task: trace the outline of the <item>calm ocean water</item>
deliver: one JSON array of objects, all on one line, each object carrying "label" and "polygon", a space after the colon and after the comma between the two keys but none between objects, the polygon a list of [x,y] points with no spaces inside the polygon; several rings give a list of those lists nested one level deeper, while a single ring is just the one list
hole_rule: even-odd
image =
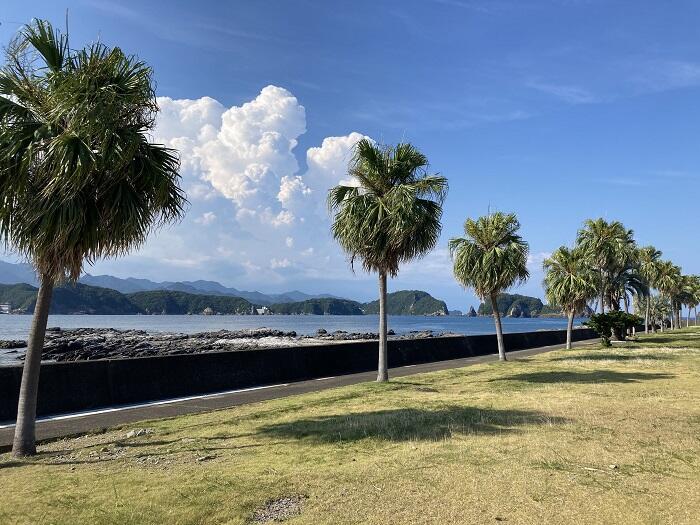
[{"label": "calm ocean water", "polygon": [[[227,329],[232,330],[250,328],[266,327],[288,331],[294,330],[299,334],[314,334],[320,327],[329,331],[342,330],[350,332],[378,332],[378,315],[356,316],[321,316],[305,315],[285,316],[281,315],[267,316],[208,316],[194,315],[190,316],[92,315],[51,315],[47,326],[66,328],[88,327],[92,328],[107,327],[122,329],[137,329],[155,332],[174,332],[189,333]],[[487,334],[496,332],[491,317],[465,317],[389,316],[389,328],[400,334],[412,331],[428,330],[459,333],[467,335]],[[502,323],[505,332],[520,332],[566,328],[566,320],[562,318],[537,318],[533,319],[505,318]],[[28,315],[0,315],[0,339],[27,339],[32,317]],[[16,355],[0,350],[0,363],[16,362]]]}]

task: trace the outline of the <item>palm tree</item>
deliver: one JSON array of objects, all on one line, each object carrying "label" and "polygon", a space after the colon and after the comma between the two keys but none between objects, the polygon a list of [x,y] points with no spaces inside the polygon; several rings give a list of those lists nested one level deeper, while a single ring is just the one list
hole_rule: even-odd
[{"label": "palm tree", "polygon": [[653,333],[656,331],[657,322],[663,331],[663,326],[665,319],[670,312],[670,304],[666,298],[660,295],[650,295],[647,303],[649,306],[649,318]]},{"label": "palm tree", "polygon": [[[688,316],[686,320],[686,327],[689,327],[690,313],[691,309],[698,303],[697,292],[698,294],[698,277],[694,275],[683,275],[681,278],[681,285],[676,295],[676,303],[679,310],[685,305],[688,309]],[[681,327],[681,321],[680,314],[678,314],[678,327]]]},{"label": "palm tree", "polygon": [[692,303],[689,307],[689,318],[690,316],[690,308],[692,307],[694,311],[694,326],[697,325],[697,307],[700,302],[700,275],[690,275],[692,290]]},{"label": "palm tree", "polygon": [[[646,281],[649,288],[655,287],[657,278],[659,271],[659,265],[661,260],[662,252],[651,246],[639,248],[637,256],[639,264],[639,271]],[[645,333],[649,333],[650,299],[651,295],[648,294],[645,301],[646,305],[644,310],[645,324]]]},{"label": "palm tree", "polygon": [[633,230],[627,230],[621,222],[615,221],[609,223],[600,217],[599,219],[585,221],[583,228],[579,230],[577,237],[577,244],[586,254],[593,268],[597,271],[601,312],[605,313],[605,301],[609,291],[609,274],[611,269],[622,264],[634,247]]},{"label": "palm tree", "polygon": [[620,301],[623,301],[626,313],[629,313],[629,295],[633,296],[637,295],[644,296],[648,295],[649,289],[646,279],[642,276],[637,263],[630,259],[624,262],[622,265],[611,268],[608,275],[608,303],[613,310],[620,310]]},{"label": "palm tree", "polygon": [[500,360],[505,361],[506,357],[503,338],[500,313],[497,304],[498,294],[515,285],[525,282],[530,275],[527,269],[528,245],[518,233],[520,226],[515,214],[506,214],[499,212],[473,220],[468,218],[464,225],[465,237],[450,239],[449,247],[453,261],[455,279],[464,286],[473,288],[479,298],[483,301],[490,299],[493,309],[493,314],[496,327],[499,355]]},{"label": "palm tree", "polygon": [[572,250],[562,246],[543,262],[543,268],[546,273],[544,281],[545,294],[549,303],[560,307],[568,315],[566,348],[571,349],[573,323],[575,315],[583,311],[589,302],[596,294],[595,274],[589,267],[581,250],[577,249]]},{"label": "palm tree", "polygon": [[178,185],[179,161],[175,151],[149,142],[147,133],[153,128],[157,107],[152,82],[152,71],[146,64],[118,49],[95,44],[81,50],[71,50],[67,36],[53,29],[48,22],[38,20],[21,30],[6,50],[6,64],[0,73],[0,237],[9,248],[25,256],[35,267],[40,283],[22,376],[13,451],[16,456],[35,454],[35,419],[40,366],[46,325],[54,286],[65,280],[76,281],[82,272],[84,261],[91,263],[99,258],[121,255],[142,244],[154,227],[177,220],[182,215],[186,200]]},{"label": "palm tree", "polygon": [[[656,282],[656,286],[666,300],[670,302],[671,327],[673,328],[675,324],[675,303],[674,305],[675,297],[682,284],[682,277],[680,268],[669,261],[663,261],[659,264]],[[665,322],[662,319],[661,327],[663,332]]]},{"label": "palm tree", "polygon": [[387,315],[386,310],[387,276],[395,277],[402,263],[424,256],[436,245],[441,231],[442,204],[448,189],[447,178],[427,174],[428,159],[411,144],[401,143],[395,146],[380,146],[367,139],[362,139],[356,145],[349,167],[349,175],[357,181],[358,186],[339,185],[329,190],[328,203],[333,219],[331,233],[350,258],[351,266],[359,258],[365,271],[379,273],[379,339],[378,382],[388,381],[387,344]]}]

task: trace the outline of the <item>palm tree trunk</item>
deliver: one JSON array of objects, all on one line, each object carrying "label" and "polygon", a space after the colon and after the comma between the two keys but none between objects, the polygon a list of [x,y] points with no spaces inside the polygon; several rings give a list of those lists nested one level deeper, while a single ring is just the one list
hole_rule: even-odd
[{"label": "palm tree trunk", "polygon": [[670,318],[671,324],[671,329],[675,329],[676,327],[676,307],[675,302],[672,301],[671,306]]},{"label": "palm tree trunk", "polygon": [[679,305],[675,304],[673,313],[672,313],[674,325],[674,329],[676,329],[680,328],[680,317],[678,311],[678,306]]},{"label": "palm tree trunk", "polygon": [[605,289],[604,282],[603,269],[601,266],[599,269],[600,291],[600,299],[601,313],[604,314],[605,312],[605,301],[604,303]]},{"label": "palm tree trunk", "polygon": [[42,276],[34,312],[24,364],[19,395],[18,410],[12,452],[16,457],[36,455],[35,425],[41,359],[53,288],[53,281],[45,276]]},{"label": "palm tree trunk", "polygon": [[379,272],[379,288],[380,292],[379,303],[379,348],[378,371],[377,382],[388,382],[387,345],[387,316],[386,309],[387,287],[387,279],[386,272]]},{"label": "palm tree trunk", "polygon": [[568,315],[567,332],[566,345],[566,349],[572,349],[572,334],[574,318],[574,310],[571,310]]},{"label": "palm tree trunk", "polygon": [[647,296],[646,299],[645,320],[645,334],[649,334],[649,327],[650,307],[650,296]]},{"label": "palm tree trunk", "polygon": [[624,295],[624,299],[623,297],[624,303],[625,313],[629,314],[629,299],[627,294],[625,291]]},{"label": "palm tree trunk", "polygon": [[493,313],[496,329],[499,357],[499,361],[507,361],[503,339],[502,326],[500,313],[497,306],[497,295],[492,293],[491,298]]},{"label": "palm tree trunk", "polygon": [[676,326],[676,305],[677,304],[672,301],[671,302],[671,316],[670,314],[671,320],[671,330],[673,330]]}]

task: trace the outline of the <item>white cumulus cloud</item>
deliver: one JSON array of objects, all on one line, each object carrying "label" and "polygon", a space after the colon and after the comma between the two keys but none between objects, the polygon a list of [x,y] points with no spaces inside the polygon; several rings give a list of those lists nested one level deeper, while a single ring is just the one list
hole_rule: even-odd
[{"label": "white cumulus cloud", "polygon": [[[329,233],[330,221],[326,205],[327,191],[338,183],[355,184],[348,176],[348,166],[355,144],[367,135],[357,132],[323,138],[321,143],[304,151],[298,151],[299,138],[306,132],[306,109],[291,92],[281,87],[267,86],[249,100],[229,107],[212,98],[186,99],[158,98],[160,110],[153,138],[180,152],[182,183],[191,202],[188,218],[168,231],[167,238],[162,234],[150,241],[139,255],[161,260],[172,267],[187,268],[193,279],[196,274],[240,287],[268,289],[272,286],[304,287],[303,283],[354,278],[344,255]],[[305,158],[307,168],[300,169],[299,158]],[[202,226],[206,226],[206,235],[202,234]],[[407,275],[415,272],[407,267]]]},{"label": "white cumulus cloud", "polygon": [[270,267],[273,269],[283,268],[287,268],[291,265],[291,261],[289,259],[285,258],[281,259],[273,258],[270,261]]},{"label": "white cumulus cloud", "polygon": [[204,179],[225,196],[241,207],[254,209],[271,205],[270,197],[280,190],[280,183],[285,176],[295,173],[298,169],[297,160],[292,151],[297,144],[298,137],[305,132],[305,110],[291,93],[280,87],[268,86],[252,101],[228,109],[221,116],[221,122],[215,136],[194,149],[194,153],[199,159]]},{"label": "white cumulus cloud", "polygon": [[215,213],[213,212],[206,212],[202,214],[202,215],[195,219],[195,223],[197,223],[205,226],[213,223],[216,219],[217,218]]}]

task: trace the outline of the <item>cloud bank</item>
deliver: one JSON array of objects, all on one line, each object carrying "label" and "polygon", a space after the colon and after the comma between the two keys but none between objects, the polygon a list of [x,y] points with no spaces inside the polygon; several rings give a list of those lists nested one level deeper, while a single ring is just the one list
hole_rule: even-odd
[{"label": "cloud bank", "polygon": [[347,164],[354,146],[364,135],[358,132],[324,138],[320,144],[305,151],[306,169],[300,169],[298,145],[299,137],[306,133],[306,112],[295,96],[284,88],[270,85],[262,89],[256,97],[240,105],[227,107],[212,98],[187,99],[157,98],[160,109],[153,139],[180,152],[182,183],[191,203],[191,208],[182,224],[153,236],[145,248],[134,257],[142,259],[144,268],[155,262],[177,268],[200,269],[201,275],[237,285],[256,286],[267,289],[296,281],[353,277],[343,255],[330,237],[326,197],[328,189],[339,183],[352,183],[347,177]]}]

